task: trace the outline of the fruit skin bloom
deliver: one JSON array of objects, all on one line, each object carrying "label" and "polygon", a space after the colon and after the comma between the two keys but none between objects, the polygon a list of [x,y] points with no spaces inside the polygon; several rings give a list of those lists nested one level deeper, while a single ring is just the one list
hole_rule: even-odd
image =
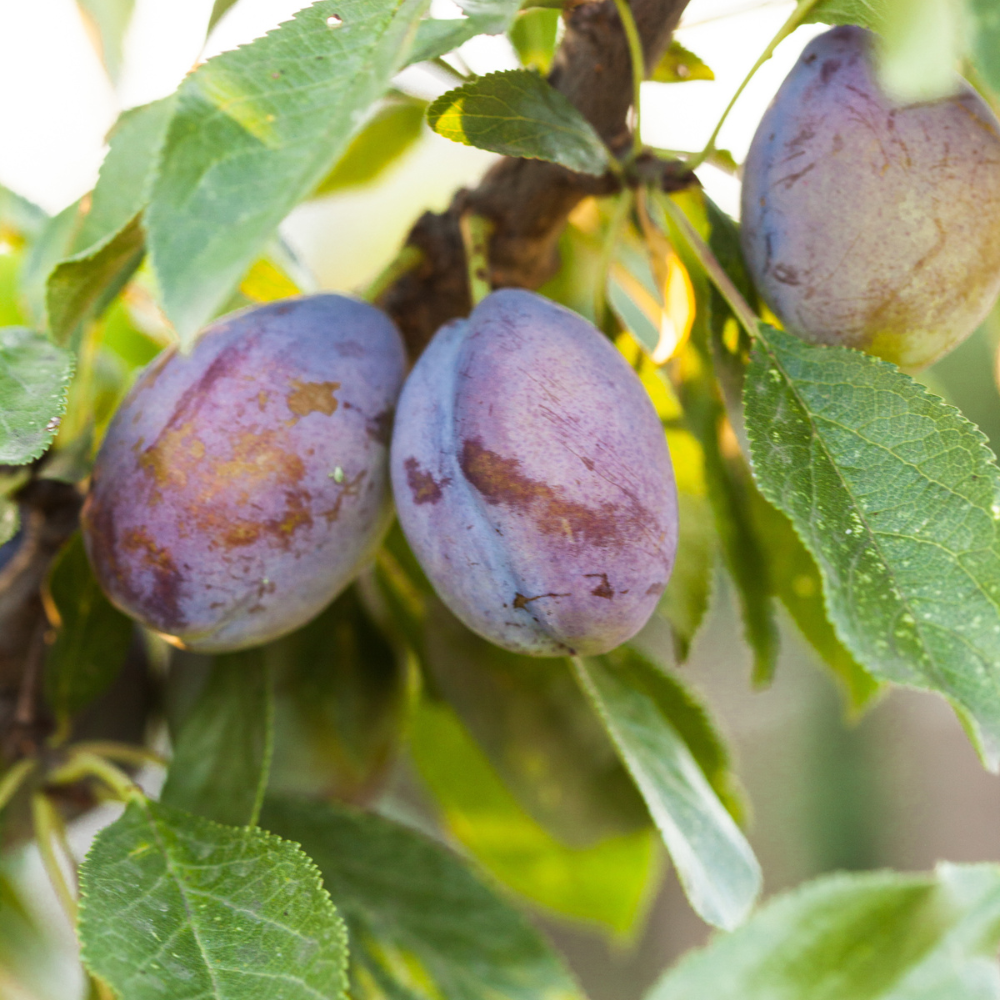
[{"label": "fruit skin bloom", "polygon": [[903,107],[881,91],[874,66],[875,36],[860,27],[838,27],[813,40],[785,80],[759,125],[745,164],[742,199],[742,243],[747,262],[760,293],[787,328],[811,342],[857,347],[913,370],[929,364],[964,340],[985,317],[1000,291],[1000,123],[980,97],[956,77],[959,92],[944,100]]},{"label": "fruit skin bloom", "polygon": [[168,350],[145,371],[116,414],[98,456],[83,514],[84,540],[98,580],[114,604],[150,628],[175,638],[178,644],[202,652],[232,651],[271,640],[310,620],[349,583],[379,545],[392,518],[387,458],[393,410],[406,368],[402,338],[388,318],[372,306],[335,295],[318,295],[271,303],[225,317],[202,334],[188,357]]},{"label": "fruit skin bloom", "polygon": [[491,293],[468,317],[440,329],[412,372],[401,395],[391,454],[392,485],[402,528],[439,596],[468,627],[505,649],[533,655],[594,654],[610,650],[635,634],[650,617],[670,576],[677,542],[677,502],[672,466],[662,426],[641,382],[612,344],[586,320],[532,292],[510,289]]}]

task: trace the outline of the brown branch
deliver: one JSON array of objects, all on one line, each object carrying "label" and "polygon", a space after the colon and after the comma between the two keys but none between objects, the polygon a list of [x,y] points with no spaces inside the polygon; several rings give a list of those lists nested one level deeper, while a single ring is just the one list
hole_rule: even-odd
[{"label": "brown branch", "polygon": [[[422,251],[422,263],[391,285],[377,300],[401,328],[412,356],[416,357],[442,323],[467,314],[471,308],[459,224],[460,215],[470,210],[486,217],[494,224],[490,248],[491,281],[494,287],[515,286],[537,289],[558,270],[557,243],[572,209],[588,195],[608,195],[618,190],[619,181],[610,174],[595,179],[543,161],[506,158],[495,164],[475,190],[460,190],[444,214],[425,213],[412,229],[407,241]],[[626,37],[612,0],[579,3],[565,14],[566,31],[548,80],[580,110],[613,151],[624,152],[631,146],[627,118],[632,96],[632,69]],[[643,45],[648,70],[660,58],[688,0],[630,0]]]},{"label": "brown branch", "polygon": [[54,557],[76,529],[81,497],[74,487],[64,483],[38,479],[28,484],[18,495],[22,519],[22,533],[13,556],[0,570],[0,754],[9,762],[38,743],[51,727],[51,720],[41,705],[40,671],[45,649],[44,637],[49,625],[39,593]]}]

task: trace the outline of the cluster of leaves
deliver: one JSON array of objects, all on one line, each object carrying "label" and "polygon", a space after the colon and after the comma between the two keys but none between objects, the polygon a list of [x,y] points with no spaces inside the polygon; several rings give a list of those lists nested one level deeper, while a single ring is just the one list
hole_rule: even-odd
[{"label": "cluster of leaves", "polygon": [[[396,529],[368,573],[305,629],[260,649],[209,659],[173,654],[163,700],[173,751],[159,803],[148,800],[110,761],[135,762],[135,749],[64,741],[50,770],[24,760],[0,779],[0,803],[30,793],[44,856],[58,838],[45,790],[85,780],[125,801],[123,816],[99,834],[80,874],[79,933],[88,972],[126,1000],[190,995],[324,997],[574,998],[580,988],[510,898],[624,934],[642,917],[664,848],[696,912],[729,934],[664,976],[649,1000],[695,997],[832,997],[1000,996],[1000,977],[989,959],[1000,938],[1000,872],[991,866],[947,867],[930,876],[869,875],[823,879],[752,914],[762,874],[740,826],[744,810],[724,745],[694,693],[641,642],[596,658],[533,660],[495,649],[460,625],[441,605]],[[683,662],[706,613],[717,559],[730,572],[759,684],[767,683],[777,662],[777,604],[783,605],[860,710],[887,681],[938,691],[956,706],[990,768],[1000,762],[1000,471],[976,427],[892,366],[846,349],[811,347],[760,320],[739,254],[735,225],[697,189],[671,196],[626,186],[616,199],[580,212],[563,239],[565,268],[545,291],[598,322],[633,361],[663,421],[677,468],[682,520],[678,565],[659,610]],[[627,175],[583,116],[543,78],[555,53],[559,9],[511,0],[460,0],[464,19],[428,19],[427,0],[320,0],[262,39],[203,63],[172,96],[122,114],[94,192],[52,219],[8,190],[0,195],[0,542],[17,546],[18,494],[29,477],[84,483],[96,443],[136,371],[173,338],[185,346],[212,316],[308,287],[274,231],[297,203],[374,179],[429,126],[443,136],[506,155],[546,159],[583,173]],[[45,657],[45,695],[65,741],[77,717],[109,688],[135,644],[134,626],[101,595],[76,536],[52,564],[45,597],[56,636]],[[392,88],[405,65],[439,58],[476,34],[508,32],[525,68],[468,79],[429,105]],[[866,24],[885,33],[891,54],[906,48],[896,27],[928,1],[800,0],[785,33],[806,20]],[[970,61],[1000,91],[1000,27],[985,3],[968,0]],[[404,749],[441,833],[466,857],[427,834],[429,812],[383,790],[393,762]],[[87,1],[110,72],[116,72],[130,3]],[[649,78],[664,83],[712,79],[707,65],[675,43]],[[379,802],[378,815],[339,804]],[[234,1],[216,0],[213,25]]]}]

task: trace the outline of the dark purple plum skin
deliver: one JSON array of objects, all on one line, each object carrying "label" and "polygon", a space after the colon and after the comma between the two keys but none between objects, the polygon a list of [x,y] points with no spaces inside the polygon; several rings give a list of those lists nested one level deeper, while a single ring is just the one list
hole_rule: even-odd
[{"label": "dark purple plum skin", "polygon": [[756,131],[744,168],[742,199],[742,244],[751,274],[763,297],[787,328],[812,342],[843,345],[864,350],[912,370],[925,367],[966,338],[981,323],[1000,291],[1000,123],[983,100],[963,82],[954,97],[905,106],[885,95],[878,81],[874,57],[874,36],[862,28],[847,26],[833,29],[811,41],[784,82]]},{"label": "dark purple plum skin", "polygon": [[380,543],[391,521],[388,451],[395,402],[405,373],[406,359],[401,337],[389,318],[371,305],[336,295],[322,294],[275,302],[228,316],[204,331],[187,357],[172,348],[151,363],[116,413],[98,455],[82,519],[85,544],[98,579],[111,600],[125,612],[184,647],[201,652],[231,651],[270,641],[311,619],[349,583]]},{"label": "dark purple plum skin", "polygon": [[400,398],[390,460],[394,496],[402,529],[443,602],[474,632],[510,651],[540,656],[605,653],[633,636],[649,619],[671,574],[677,539],[677,499],[672,465],[662,426],[640,380],[612,344],[585,319],[536,294],[515,288],[492,292],[467,318],[442,326],[410,374]]}]

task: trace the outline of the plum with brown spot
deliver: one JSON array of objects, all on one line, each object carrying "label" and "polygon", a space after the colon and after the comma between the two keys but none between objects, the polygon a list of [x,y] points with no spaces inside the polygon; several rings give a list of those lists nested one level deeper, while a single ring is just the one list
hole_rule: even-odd
[{"label": "plum with brown spot", "polygon": [[532,655],[595,654],[610,650],[635,634],[650,617],[671,572],[677,540],[677,506],[673,472],[663,429],[640,380],[610,342],[585,319],[532,292],[510,289],[491,293],[466,319],[443,326],[415,366],[400,397],[391,454],[392,485],[401,524],[416,555],[444,603],[470,628],[503,648]]},{"label": "plum with brown spot", "polygon": [[136,619],[187,648],[205,652],[231,651],[265,642],[298,627],[319,612],[349,583],[380,543],[391,517],[385,425],[390,422],[405,370],[405,351],[392,321],[374,307],[337,295],[314,295],[253,308],[224,318],[202,334],[188,357],[169,350],[146,370],[115,416],[99,453],[83,515],[84,539],[97,576],[112,602]]},{"label": "plum with brown spot", "polygon": [[860,348],[910,369],[925,367],[964,340],[985,317],[1000,291],[1000,123],[985,102],[956,76],[956,93],[947,99],[904,106],[885,95],[877,79],[875,37],[864,29],[843,25],[812,40],[784,82],[756,131],[744,168],[742,199],[742,242],[749,269],[763,298],[788,329],[811,342]]}]

